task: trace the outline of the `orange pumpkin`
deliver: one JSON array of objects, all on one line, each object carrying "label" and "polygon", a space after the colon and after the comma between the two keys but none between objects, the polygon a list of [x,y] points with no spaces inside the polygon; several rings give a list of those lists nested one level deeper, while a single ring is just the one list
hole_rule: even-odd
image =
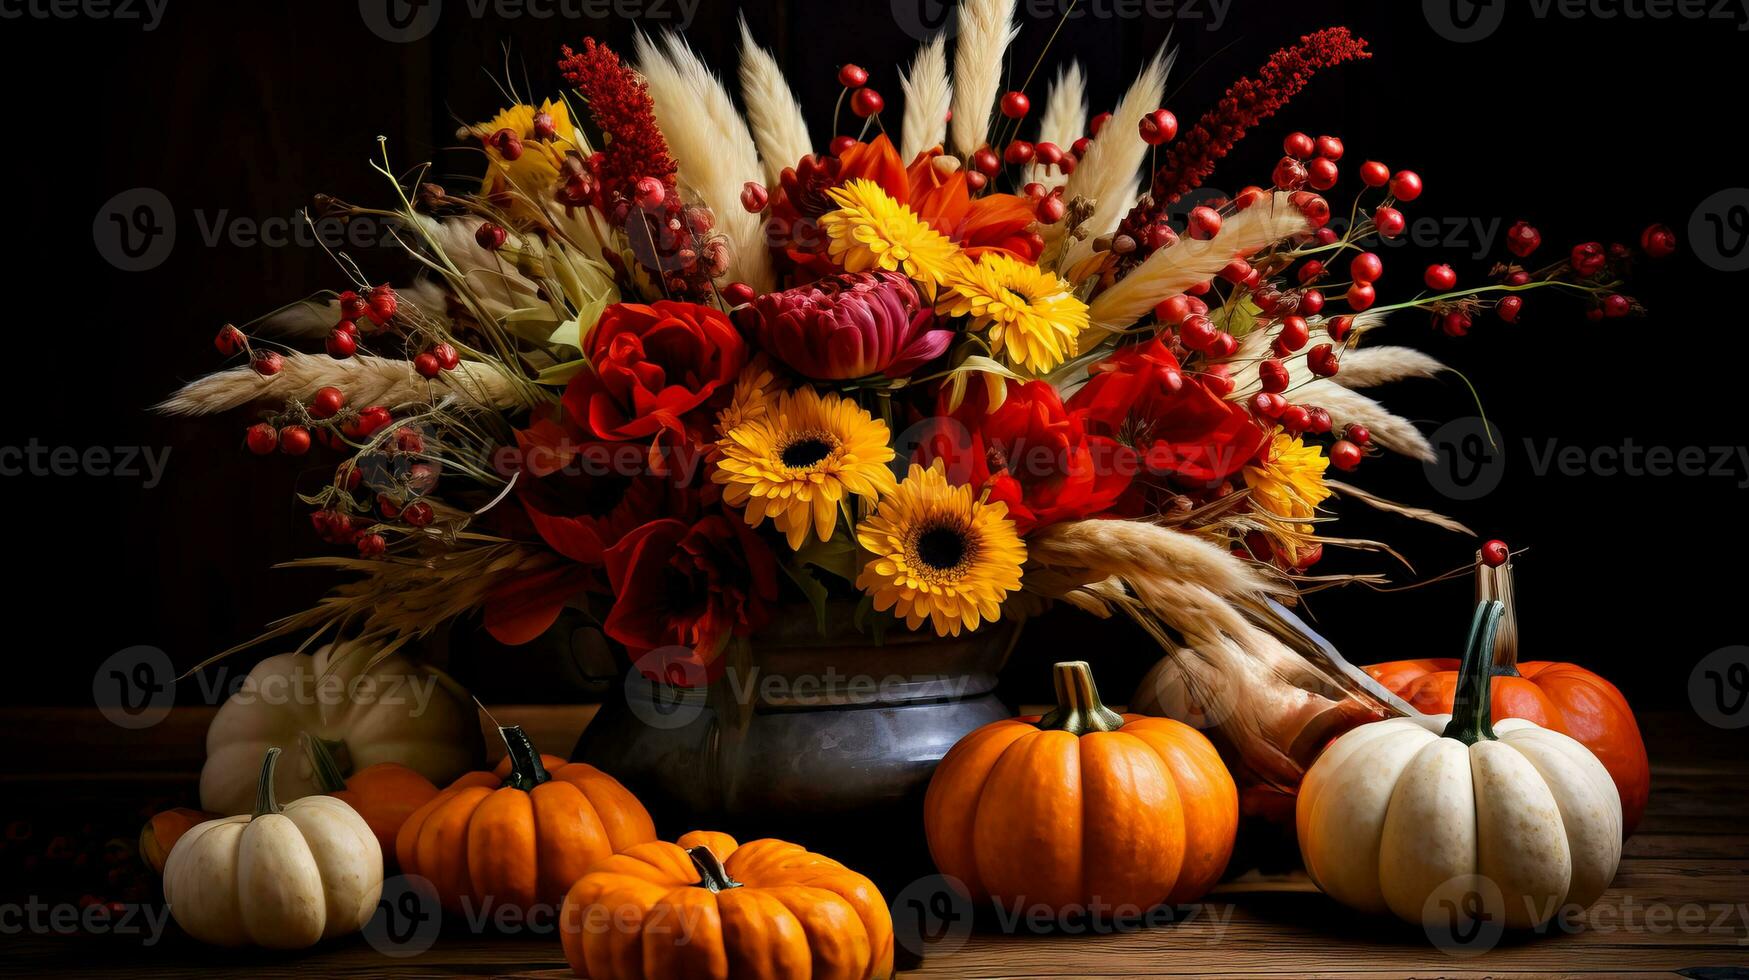
[{"label": "orange pumpkin", "polygon": [[142,828],[139,839],[138,852],[145,863],[156,873],[161,875],[169,853],[181,836],[194,826],[216,818],[218,815],[190,808],[180,807],[154,814]]},{"label": "orange pumpkin", "polygon": [[575,974],[602,980],[641,978],[698,977],[774,980],[808,976],[820,980],[869,980],[893,976],[894,937],[888,904],[871,880],[835,861],[790,843],[768,838],[741,845],[724,833],[692,832],[675,843],[655,842],[636,845],[602,862],[576,883],[566,898],[560,921],[562,945]]},{"label": "orange pumpkin", "polygon": [[1239,819],[1236,785],[1212,744],[1194,729],[1173,719],[1117,714],[1101,704],[1086,662],[1055,664],[1058,706],[1051,714],[998,721],[969,734],[952,748],[935,771],[925,798],[925,829],[937,869],[962,881],[974,899],[1043,906],[1065,913],[1088,908],[1093,902],[1149,908],[1161,902],[1183,903],[1201,896],[1219,879],[1231,854]]},{"label": "orange pumpkin", "polygon": [[654,825],[643,805],[615,779],[591,766],[537,754],[521,728],[512,726],[498,729],[510,752],[494,772],[469,772],[410,815],[396,836],[395,851],[403,872],[428,878],[446,909],[461,912],[465,901],[475,909],[511,907],[526,911],[539,903],[556,907],[573,883],[597,862],[631,845],[656,840]]},{"label": "orange pumpkin", "polygon": [[[1479,597],[1502,599],[1508,611],[1495,648],[1490,702],[1493,718],[1519,718],[1568,735],[1590,749],[1609,772],[1622,799],[1624,836],[1632,833],[1644,812],[1649,793],[1650,772],[1647,752],[1631,707],[1613,683],[1575,664],[1555,662],[1519,662],[1516,623],[1510,564],[1493,569],[1478,561]],[[1450,713],[1459,675],[1457,659],[1429,658],[1376,664],[1363,669],[1383,686],[1426,714]]]},{"label": "orange pumpkin", "polygon": [[334,756],[323,741],[300,733],[300,742],[312,765],[316,782],[326,794],[347,803],[364,819],[376,837],[387,861],[395,861],[395,842],[400,828],[417,809],[438,795],[438,788],[417,771],[397,763],[383,762],[366,767],[348,779],[343,777]]}]

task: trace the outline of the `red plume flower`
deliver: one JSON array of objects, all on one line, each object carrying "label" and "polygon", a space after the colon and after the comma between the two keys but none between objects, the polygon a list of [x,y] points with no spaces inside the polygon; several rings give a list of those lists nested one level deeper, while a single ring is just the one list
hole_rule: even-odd
[{"label": "red plume flower", "polygon": [[1365,39],[1354,38],[1346,27],[1332,27],[1302,37],[1298,45],[1276,51],[1254,78],[1243,78],[1230,87],[1220,102],[1167,151],[1165,163],[1155,173],[1151,195],[1159,205],[1169,204],[1204,182],[1218,163],[1249,130],[1276,113],[1298,94],[1317,71],[1351,60],[1370,58]]}]

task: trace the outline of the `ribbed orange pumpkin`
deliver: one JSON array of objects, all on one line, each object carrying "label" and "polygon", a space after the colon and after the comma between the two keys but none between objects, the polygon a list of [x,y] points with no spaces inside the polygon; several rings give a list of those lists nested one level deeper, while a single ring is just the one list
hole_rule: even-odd
[{"label": "ribbed orange pumpkin", "polygon": [[626,847],[655,840],[654,824],[642,804],[614,778],[591,766],[538,755],[520,727],[499,728],[510,753],[494,772],[468,772],[406,819],[396,838],[395,848],[402,872],[429,878],[446,910],[462,911],[464,899],[478,909],[510,907],[526,910],[537,904],[558,905],[568,890],[593,864]]},{"label": "ribbed orange pumpkin", "polygon": [[387,864],[396,861],[395,846],[399,830],[414,812],[439,794],[438,788],[419,772],[398,763],[384,762],[368,766],[346,779],[326,743],[301,733],[299,741],[313,768],[316,782],[326,794],[347,803],[364,819],[378,840]]},{"label": "ribbed orange pumpkin", "polygon": [[1086,662],[1055,664],[1058,707],[1051,714],[996,722],[971,733],[952,748],[936,770],[925,797],[925,825],[931,853],[940,872],[961,879],[975,899],[1047,907],[1064,914],[1100,905],[1147,909],[1162,902],[1183,903],[1201,896],[1219,879],[1232,852],[1238,820],[1236,784],[1211,743],[1195,729],[1170,719],[1118,714],[1101,704]]},{"label": "ribbed orange pumpkin", "polygon": [[[1495,647],[1490,697],[1492,718],[1518,718],[1567,735],[1589,748],[1611,775],[1622,799],[1624,836],[1632,833],[1643,815],[1649,793],[1650,772],[1647,752],[1632,709],[1620,691],[1610,681],[1575,664],[1556,662],[1519,662],[1515,601],[1510,564],[1491,569],[1478,561],[1479,596],[1503,600],[1508,611]],[[1373,679],[1420,711],[1430,714],[1450,713],[1455,695],[1459,661],[1447,657],[1388,662],[1363,668]]]},{"label": "ribbed orange pumpkin", "polygon": [[803,976],[821,980],[874,980],[893,976],[894,936],[887,902],[869,879],[830,859],[781,840],[765,839],[741,845],[724,833],[692,832],[673,844],[657,842],[636,845],[602,862],[576,883],[567,897],[560,921],[563,950],[576,975],[597,980],[665,980],[670,977],[735,978],[739,980],[785,980]]}]

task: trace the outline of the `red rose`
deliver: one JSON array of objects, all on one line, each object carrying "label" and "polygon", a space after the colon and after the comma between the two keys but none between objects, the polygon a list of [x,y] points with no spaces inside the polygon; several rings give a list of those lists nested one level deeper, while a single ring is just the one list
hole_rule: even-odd
[{"label": "red rose", "polygon": [[626,646],[635,660],[650,650],[667,647],[690,647],[701,661],[710,662],[730,635],[746,635],[768,622],[769,604],[777,598],[777,564],[767,544],[738,519],[714,513],[693,523],[671,518],[656,520],[637,528],[605,553],[606,568],[614,598],[613,608],[603,624],[606,633]]},{"label": "red rose", "polygon": [[1066,411],[1055,389],[1045,381],[1021,382],[1008,380],[1006,401],[990,412],[984,387],[977,384],[955,412],[948,413],[944,401],[920,450],[923,462],[946,459],[949,479],[988,491],[987,500],[1003,502],[1022,535],[1044,525],[1089,517],[1109,510],[1129,486],[1134,473],[1133,459],[1113,438],[1087,434],[1080,419]]},{"label": "red rose", "polygon": [[1264,444],[1265,434],[1243,407],[1216,396],[1193,376],[1184,374],[1176,359],[1157,338],[1146,344],[1124,348],[1091,369],[1090,380],[1069,399],[1068,409],[1083,416],[1090,432],[1122,437],[1141,454],[1141,465],[1150,473],[1167,477],[1187,486],[1212,488],[1240,469]]},{"label": "red rose", "polygon": [[562,400],[571,418],[598,438],[610,440],[653,440],[665,432],[681,435],[701,433],[708,425],[720,391],[726,397],[747,356],[744,341],[725,315],[714,308],[678,301],[659,301],[650,305],[622,303],[607,307],[589,337],[587,351],[593,368],[578,375],[568,386]]}]

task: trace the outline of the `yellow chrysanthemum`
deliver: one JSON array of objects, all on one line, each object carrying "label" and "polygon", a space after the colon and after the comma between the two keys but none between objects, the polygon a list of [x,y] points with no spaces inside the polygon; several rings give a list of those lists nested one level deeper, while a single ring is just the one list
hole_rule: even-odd
[{"label": "yellow chrysanthemum", "polygon": [[1001,604],[1008,593],[1019,590],[1027,551],[1003,503],[980,503],[970,486],[949,484],[940,460],[929,469],[914,464],[896,491],[882,499],[875,513],[856,528],[860,546],[873,554],[856,581],[872,598],[876,610],[892,610],[914,630],[927,620],[941,637],[999,619]]},{"label": "yellow chrysanthemum", "polygon": [[954,316],[971,316],[974,328],[987,328],[993,352],[1004,356],[1011,365],[1042,375],[1077,353],[1078,339],[1089,323],[1088,306],[1074,295],[1069,284],[1055,274],[1001,252],[989,252],[978,263],[964,263],[947,283],[951,290],[937,306],[941,311]]},{"label": "yellow chrysanthemum", "polygon": [[[1328,462],[1317,445],[1305,445],[1299,436],[1290,436],[1278,429],[1273,435],[1264,462],[1247,465],[1242,472],[1255,506],[1271,516],[1290,522],[1313,518],[1318,506],[1333,493],[1323,481]],[[1292,523],[1288,528],[1296,535],[1310,537],[1314,531],[1310,524]],[[1298,553],[1298,543],[1285,541],[1292,558]]]},{"label": "yellow chrysanthemum", "polygon": [[891,198],[871,179],[855,179],[828,192],[840,208],[823,215],[819,222],[830,238],[828,249],[831,258],[849,272],[881,270],[902,272],[920,285],[925,296],[933,302],[939,287],[965,259],[955,244],[904,205]]},{"label": "yellow chrysanthemum", "polygon": [[725,436],[729,431],[748,422],[766,418],[775,407],[779,394],[779,388],[775,375],[763,354],[757,354],[742,370],[736,381],[730,402],[718,414],[716,429],[718,437]]},{"label": "yellow chrysanthemum", "polygon": [[844,397],[804,387],[780,395],[764,415],[731,428],[717,444],[720,455],[712,480],[724,485],[724,500],[733,507],[743,507],[747,524],[757,526],[768,516],[794,549],[800,549],[811,527],[821,542],[832,537],[840,504],[846,493],[871,499],[892,491],[895,482],[887,464],[894,456],[887,425]]},{"label": "yellow chrysanthemum", "polygon": [[[468,127],[468,132],[482,141],[490,164],[481,191],[488,196],[509,197],[508,207],[513,217],[522,218],[533,217],[552,195],[566,152],[580,148],[576,140],[576,131],[564,102],[547,100],[538,107],[522,104],[503,109],[489,121]],[[522,153],[514,160],[508,159],[489,139],[502,129],[510,129],[522,140]],[[540,111],[552,116],[555,136],[550,140],[538,140],[534,131],[534,118]]]}]

